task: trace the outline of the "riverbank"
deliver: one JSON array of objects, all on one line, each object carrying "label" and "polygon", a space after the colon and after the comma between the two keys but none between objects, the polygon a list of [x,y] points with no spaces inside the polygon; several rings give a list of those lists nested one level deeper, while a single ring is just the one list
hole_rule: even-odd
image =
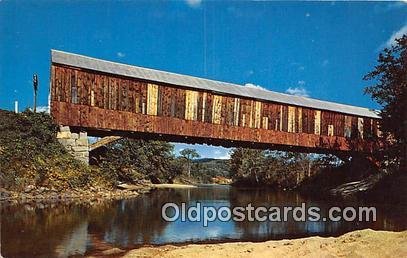
[{"label": "riverbank", "polygon": [[108,144],[98,153],[94,152],[91,156],[92,165],[76,160],[70,153],[59,141],[56,136],[59,131],[59,127],[47,113],[34,113],[28,110],[21,113],[16,113],[0,109],[0,204],[4,205],[46,203],[67,203],[76,202],[87,203],[96,200],[107,200],[132,198],[159,187],[151,184],[152,177],[162,183],[170,182],[169,178],[174,179],[176,175],[182,174],[182,163],[178,164],[172,154],[172,145],[164,142],[120,139],[116,147]]},{"label": "riverbank", "polygon": [[119,185],[115,188],[91,187],[87,189],[69,189],[61,191],[52,188],[29,186],[23,191],[10,191],[0,187],[0,203],[4,205],[27,204],[43,204],[66,203],[77,203],[75,202],[85,203],[98,202],[106,200],[116,200],[134,198],[142,194],[148,193],[156,189],[169,189],[167,188],[175,189],[196,188],[196,185],[180,184],[155,184],[148,183],[144,184],[139,184],[135,185],[129,184],[123,184]]},{"label": "riverbank", "polygon": [[28,186],[24,191],[16,192],[18,191],[10,191],[0,187],[0,204],[5,205],[28,204],[36,204],[41,205],[61,203],[90,203],[111,200],[116,200],[134,198],[142,194],[152,191],[155,187],[149,183],[144,185],[134,185],[132,189],[106,188],[98,187],[92,187],[85,189],[69,189],[61,191],[52,188]]},{"label": "riverbank", "polygon": [[167,245],[158,247],[144,247],[130,251],[123,256],[128,258],[137,257],[236,257],[297,257],[301,256],[306,257],[407,257],[407,231],[400,232],[376,231],[368,229],[350,232],[339,237],[331,237],[327,238],[317,237],[312,237],[290,240],[269,241],[257,243],[249,242],[242,242],[218,244],[205,244],[199,245],[193,244],[182,246]]}]

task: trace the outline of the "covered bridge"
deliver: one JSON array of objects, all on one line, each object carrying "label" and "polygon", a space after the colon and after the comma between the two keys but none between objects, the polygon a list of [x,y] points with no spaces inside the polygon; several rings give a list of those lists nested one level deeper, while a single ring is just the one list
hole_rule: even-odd
[{"label": "covered bridge", "polygon": [[304,97],[279,93],[259,88],[250,87],[123,64],[112,62],[60,51],[51,50],[51,114],[58,124],[70,127],[72,131],[84,131],[93,136],[122,136],[191,143],[204,143],[229,147],[234,146],[287,150],[307,152],[342,152],[355,151],[370,152],[374,146],[372,141],[378,134],[378,114],[374,110]]}]

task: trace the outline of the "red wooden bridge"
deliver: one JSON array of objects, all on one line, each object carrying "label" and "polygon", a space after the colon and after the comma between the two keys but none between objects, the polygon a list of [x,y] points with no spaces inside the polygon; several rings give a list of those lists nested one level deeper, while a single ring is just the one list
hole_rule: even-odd
[{"label": "red wooden bridge", "polygon": [[236,146],[310,152],[327,152],[334,153],[354,151],[361,152],[371,152],[374,147],[373,140],[379,133],[377,124],[379,117],[374,110],[274,92],[262,89],[194,77],[112,62],[60,51],[51,50],[51,114],[58,124],[68,126],[74,131],[85,131],[94,136],[121,136],[164,140],[173,142],[204,143],[229,147]]}]

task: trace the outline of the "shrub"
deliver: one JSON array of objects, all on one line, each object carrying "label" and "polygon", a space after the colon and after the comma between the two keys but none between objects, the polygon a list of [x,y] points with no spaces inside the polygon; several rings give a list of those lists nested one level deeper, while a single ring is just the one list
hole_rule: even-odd
[{"label": "shrub", "polygon": [[83,187],[93,182],[100,175],[100,171],[91,171],[90,167],[74,159],[56,139],[56,135],[58,127],[47,113],[34,113],[28,110],[18,114],[8,111],[0,110],[0,172],[1,186],[14,190],[20,190],[29,184],[40,186],[54,187],[58,189]]}]

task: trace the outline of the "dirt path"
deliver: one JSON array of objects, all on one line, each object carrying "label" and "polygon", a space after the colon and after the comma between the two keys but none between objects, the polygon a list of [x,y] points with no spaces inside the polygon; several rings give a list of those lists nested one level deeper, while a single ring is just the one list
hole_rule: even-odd
[{"label": "dirt path", "polygon": [[311,257],[407,257],[407,231],[400,232],[375,231],[368,229],[348,233],[339,237],[321,238],[323,237],[313,237],[291,240],[270,241],[258,243],[244,242],[217,244],[188,245],[178,247],[169,245],[158,247],[148,247],[132,250],[123,257],[203,257],[207,258],[212,257]]}]

